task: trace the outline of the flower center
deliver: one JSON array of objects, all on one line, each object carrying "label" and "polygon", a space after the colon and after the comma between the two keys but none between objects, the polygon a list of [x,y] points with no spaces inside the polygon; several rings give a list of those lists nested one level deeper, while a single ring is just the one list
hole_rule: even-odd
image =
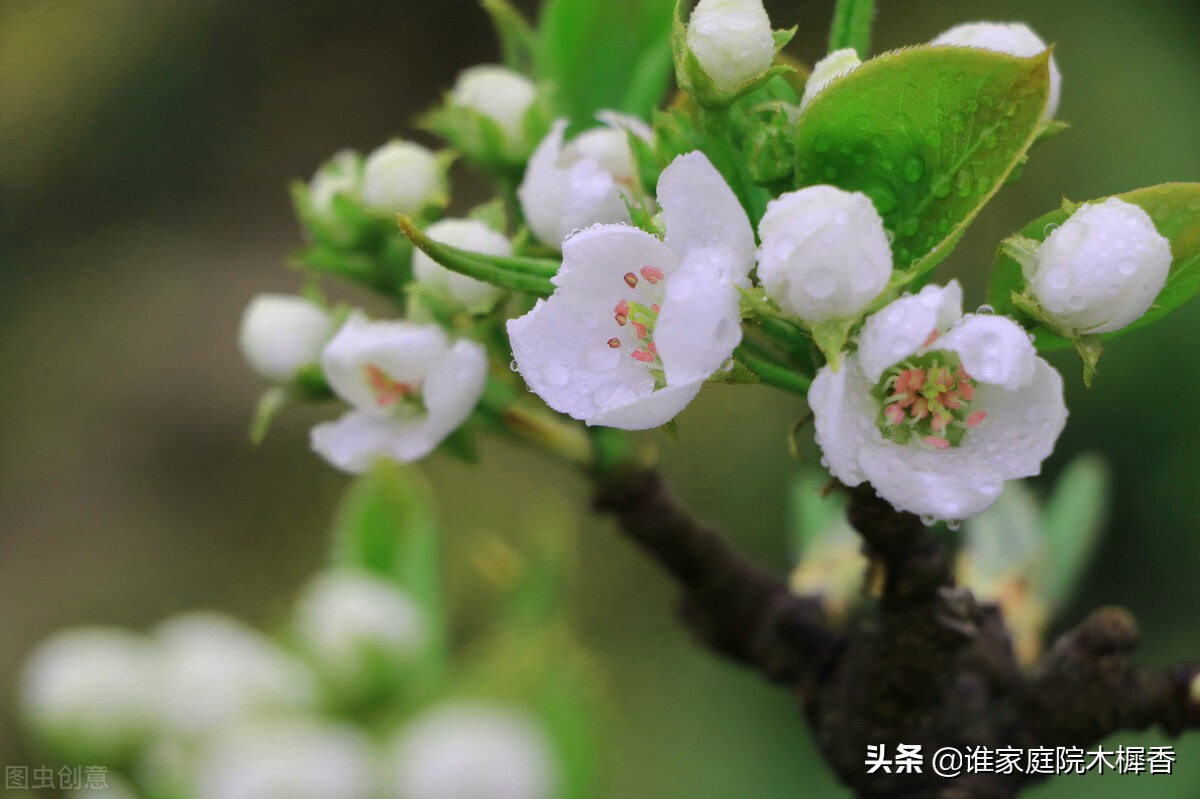
[{"label": "flower center", "polygon": [[630,297],[623,298],[614,306],[613,317],[618,328],[617,335],[606,340],[608,347],[621,351],[649,368],[654,376],[657,389],[665,385],[661,358],[658,354],[653,337],[654,329],[659,315],[662,290],[659,286],[665,276],[662,270],[650,265],[644,265],[638,273],[628,272],[621,278],[631,293]]},{"label": "flower center", "polygon": [[971,409],[976,390],[976,382],[962,367],[957,356],[951,352],[938,351],[910,359],[890,369],[872,392],[882,407],[876,424],[886,438],[905,445],[915,438],[932,447],[943,450],[960,445],[967,430],[975,428],[986,419],[986,412]]},{"label": "flower center", "polygon": [[386,410],[396,416],[407,416],[425,412],[425,407],[420,392],[420,383],[409,383],[396,380],[380,367],[374,364],[369,364],[364,367],[365,379],[379,408]]}]

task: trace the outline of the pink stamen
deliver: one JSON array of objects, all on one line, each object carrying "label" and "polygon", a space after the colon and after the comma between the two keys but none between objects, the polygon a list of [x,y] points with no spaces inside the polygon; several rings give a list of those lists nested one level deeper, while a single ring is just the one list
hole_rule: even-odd
[{"label": "pink stamen", "polygon": [[923,348],[927,348],[933,344],[937,340],[940,335],[940,331],[936,328],[934,328],[927,337],[922,345]]},{"label": "pink stamen", "polygon": [[935,415],[931,421],[931,429],[936,433],[940,434],[945,432],[947,425],[947,417],[940,415]]},{"label": "pink stamen", "polygon": [[610,348],[616,349],[620,348],[621,344],[620,340],[615,337],[609,339],[607,343]]},{"label": "pink stamen", "polygon": [[640,273],[651,285],[654,285],[661,281],[665,276],[662,270],[647,264],[641,268]]},{"label": "pink stamen", "polygon": [[902,424],[905,418],[905,413],[903,409],[900,405],[892,404],[885,409],[885,415],[889,423],[893,425],[898,425]]},{"label": "pink stamen", "polygon": [[656,303],[651,305],[651,308],[654,313],[659,313],[660,311],[660,305]]},{"label": "pink stamen", "polygon": [[639,339],[642,339],[646,338],[648,334],[648,330],[646,325],[635,321],[632,323],[636,334]]},{"label": "pink stamen", "polygon": [[929,436],[924,439],[924,442],[940,450],[945,450],[950,448],[950,442],[946,439],[933,436]]},{"label": "pink stamen", "polygon": [[960,400],[958,392],[953,390],[945,393],[941,398],[941,402],[944,407],[951,411],[960,409],[962,404]]},{"label": "pink stamen", "polygon": [[929,415],[928,406],[928,401],[922,397],[917,399],[912,403],[911,413],[913,418],[917,420],[921,420],[925,418]]},{"label": "pink stamen", "polygon": [[975,428],[985,420],[987,416],[986,411],[977,411],[968,416],[966,420],[966,424],[968,428]]},{"label": "pink stamen", "polygon": [[629,272],[624,275],[624,280],[627,285],[631,288],[636,288],[638,282],[638,278],[633,272]]},{"label": "pink stamen", "polygon": [[957,392],[962,399],[968,402],[973,401],[975,394],[975,389],[974,385],[964,379],[960,379],[957,388]]},{"label": "pink stamen", "polygon": [[398,403],[405,398],[415,393],[416,389],[413,385],[392,380],[380,367],[373,365],[367,365],[365,369],[368,381],[374,394],[377,402],[380,406],[387,407]]},{"label": "pink stamen", "polygon": [[634,359],[640,362],[646,363],[650,363],[655,360],[655,356],[651,352],[644,350],[638,350],[631,354]]},{"label": "pink stamen", "polygon": [[647,345],[647,350],[657,356],[657,351],[655,343],[651,340]]}]

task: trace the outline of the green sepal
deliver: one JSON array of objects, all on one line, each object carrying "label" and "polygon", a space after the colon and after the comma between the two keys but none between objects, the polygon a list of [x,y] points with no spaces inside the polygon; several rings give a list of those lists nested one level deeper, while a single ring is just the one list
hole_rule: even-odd
[{"label": "green sepal", "polygon": [[557,269],[558,264],[540,259],[516,258],[501,258],[470,252],[434,241],[424,234],[408,217],[401,215],[398,219],[402,231],[414,244],[436,262],[450,270],[505,289],[547,297],[553,293],[554,287],[549,278]]}]

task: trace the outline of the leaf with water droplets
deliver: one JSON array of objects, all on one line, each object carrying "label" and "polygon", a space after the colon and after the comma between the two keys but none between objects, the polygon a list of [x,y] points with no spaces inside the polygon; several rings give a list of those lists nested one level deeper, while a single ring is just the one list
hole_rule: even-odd
[{"label": "leaf with water droplets", "polygon": [[1049,92],[1048,54],[1025,59],[980,49],[924,46],[883,54],[830,84],[807,106],[796,127],[798,186],[830,183],[846,190],[864,192],[874,200],[888,230],[895,234],[895,268],[911,270],[914,277],[928,272],[947,255],[975,216],[1002,184],[1035,139]]},{"label": "leaf with water droplets", "polygon": [[[1153,323],[1200,293],[1200,183],[1168,183],[1112,196],[1140,207],[1150,215],[1158,232],[1168,239],[1171,245],[1172,261],[1166,284],[1148,312],[1127,327],[1098,337],[1105,341]],[[1021,293],[1025,286],[1021,265],[1010,247],[1002,247],[993,269],[989,291],[989,302],[1001,313],[1023,318],[1036,333],[1038,348],[1044,351],[1069,347],[1071,342],[1046,330],[1014,302],[1013,292]],[[1042,242],[1071,216],[1080,205],[1063,201],[1065,205],[1029,223],[1016,235],[1036,245]],[[1100,198],[1089,202],[1097,203],[1109,198]]]}]

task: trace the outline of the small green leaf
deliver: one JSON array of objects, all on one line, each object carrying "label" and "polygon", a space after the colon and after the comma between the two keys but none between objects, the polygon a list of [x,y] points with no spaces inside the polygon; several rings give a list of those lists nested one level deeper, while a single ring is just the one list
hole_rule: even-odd
[{"label": "small green leaf", "polygon": [[1069,598],[1090,561],[1107,517],[1109,488],[1108,470],[1102,459],[1093,454],[1077,457],[1063,472],[1044,510],[1043,525],[1046,538],[1046,548],[1041,593],[1052,607],[1061,607]]},{"label": "small green leaf", "polygon": [[889,53],[870,60],[822,90],[801,115],[797,127],[797,179],[800,186],[830,184],[870,196],[894,237],[893,251],[896,268],[917,277],[928,272],[948,254],[965,230],[1027,151],[1038,131],[1049,92],[1048,53],[1026,59],[975,48],[921,46]]},{"label": "small green leaf", "polygon": [[[1122,329],[1100,335],[1100,340],[1105,341],[1151,324],[1181,306],[1200,292],[1200,183],[1167,183],[1112,196],[1140,207],[1150,215],[1158,231],[1171,242],[1172,262],[1166,284],[1149,311],[1134,323]],[[1026,287],[1021,266],[1022,253],[1007,243],[1001,249],[993,269],[989,291],[989,302],[998,312],[1032,319],[1022,311],[1014,300],[1014,294],[1021,295]],[[1042,242],[1077,209],[1078,205],[1064,200],[1065,206],[1040,217],[1022,229],[1018,235],[1036,246]],[[1065,338],[1054,334],[1043,326],[1036,331],[1039,350],[1061,349],[1071,343]],[[1089,202],[1102,202],[1106,197]]]},{"label": "small green leaf", "polygon": [[854,47],[860,59],[866,59],[870,49],[871,30],[874,13],[874,0],[837,0],[831,30],[829,45],[829,52]]},{"label": "small green leaf", "polygon": [[287,388],[280,386],[272,386],[263,393],[257,405],[252,421],[249,436],[252,446],[259,446],[265,439],[275,419],[288,405],[291,398]]},{"label": "small green leaf", "polygon": [[553,293],[554,287],[549,278],[557,269],[557,262],[525,258],[501,258],[470,252],[434,241],[415,226],[410,218],[401,215],[399,222],[401,229],[411,241],[437,263],[450,270],[506,289],[547,297]]},{"label": "small green leaf", "polygon": [[505,0],[482,0],[482,6],[491,17],[500,43],[504,63],[508,68],[526,75],[532,75],[534,71],[534,63],[537,44],[537,37],[531,26],[521,13]]}]

